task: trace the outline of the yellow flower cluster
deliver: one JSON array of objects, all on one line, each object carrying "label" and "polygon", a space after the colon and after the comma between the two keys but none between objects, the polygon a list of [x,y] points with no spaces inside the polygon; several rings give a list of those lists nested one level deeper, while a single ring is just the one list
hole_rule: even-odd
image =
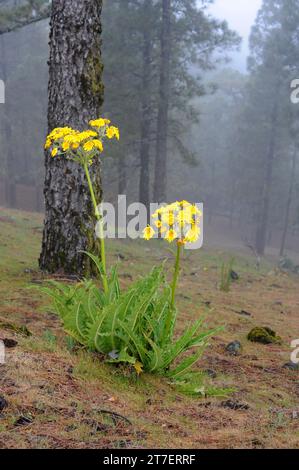
[{"label": "yellow flower cluster", "polygon": [[47,137],[45,145],[45,149],[47,150],[51,149],[51,155],[54,157],[62,153],[69,153],[73,152],[81,156],[87,155],[90,163],[92,163],[92,159],[98,152],[102,153],[104,149],[103,144],[103,139],[106,138],[111,139],[115,138],[119,141],[120,137],[119,129],[114,126],[110,126],[111,121],[103,118],[89,121],[89,125],[95,129],[93,130],[86,130],[82,132],[75,130],[70,127],[57,128],[52,131]]},{"label": "yellow flower cluster", "polygon": [[65,128],[57,128],[52,131],[47,137],[45,145],[45,149],[47,150],[52,146],[54,142],[59,141],[57,140],[62,139],[69,135],[73,135],[77,132],[72,129],[73,128],[67,127],[63,127]]},{"label": "yellow flower cluster", "polygon": [[[170,243],[177,241],[178,244],[184,245],[187,243],[193,243],[197,242],[201,234],[200,224],[200,220],[202,216],[202,212],[196,206],[186,201],[177,202],[161,207],[152,215],[154,221],[154,225],[158,231],[163,237],[166,240]],[[156,233],[152,226],[148,225],[144,230],[143,235],[146,240],[152,239]]]},{"label": "yellow flower cluster", "polygon": [[92,127],[99,128],[104,127],[110,124],[112,122],[108,119],[100,118],[96,120],[93,120],[89,121],[89,125]]},{"label": "yellow flower cluster", "polygon": [[115,138],[118,140],[120,139],[120,135],[119,130],[117,127],[113,126],[109,126],[112,122],[108,119],[98,118],[100,119],[95,120],[91,120],[89,123],[90,126],[98,129],[105,128],[105,136],[109,139]]},{"label": "yellow flower cluster", "polygon": [[115,137],[118,141],[120,139],[120,135],[119,130],[117,127],[111,126],[109,127],[108,127],[105,134],[107,138],[111,139]]}]

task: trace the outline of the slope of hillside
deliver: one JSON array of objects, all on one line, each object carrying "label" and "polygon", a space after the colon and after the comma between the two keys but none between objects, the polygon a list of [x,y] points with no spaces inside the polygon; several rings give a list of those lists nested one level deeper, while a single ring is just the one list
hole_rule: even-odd
[{"label": "slope of hillside", "polygon": [[[6,349],[6,363],[0,366],[0,396],[6,400],[7,406],[0,414],[0,448],[231,448],[299,448],[299,393],[298,372],[282,368],[290,359],[290,341],[299,337],[298,306],[298,278],[275,270],[270,264],[264,262],[260,273],[254,269],[255,260],[234,252],[236,263],[235,268],[241,279],[234,283],[229,293],[223,293],[218,288],[222,260],[230,257],[229,253],[204,248],[197,253],[186,253],[178,297],[180,330],[189,320],[208,310],[207,322],[210,326],[225,325],[225,330],[213,339],[198,367],[209,370],[215,384],[235,388],[235,392],[227,399],[203,399],[187,397],[180,394],[161,378],[143,374],[138,380],[130,369],[115,368],[104,363],[102,357],[90,355],[82,350],[71,352],[59,321],[40,294],[27,287],[43,281],[37,265],[41,236],[41,216],[34,214],[0,209],[0,338],[13,348]],[[110,241],[108,245],[110,262],[120,261],[120,272],[123,285],[127,285],[169,254],[164,244]],[[253,326],[269,326],[282,337],[283,345],[262,345],[250,343],[246,337]],[[233,340],[241,341],[242,349],[240,356],[231,356],[224,347]],[[26,326],[32,336],[26,336],[19,328]]]}]

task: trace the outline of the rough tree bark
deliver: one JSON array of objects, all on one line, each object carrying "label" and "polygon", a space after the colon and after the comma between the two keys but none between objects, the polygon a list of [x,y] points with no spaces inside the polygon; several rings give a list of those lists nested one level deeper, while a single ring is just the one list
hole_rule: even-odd
[{"label": "rough tree bark", "polygon": [[[142,82],[142,99],[141,122],[141,133],[140,156],[141,171],[140,174],[139,201],[149,208],[150,200],[150,130],[152,114],[151,113],[151,85],[152,75],[151,70],[152,48],[152,42],[151,37],[150,24],[146,24],[144,29],[143,36],[143,59]],[[144,5],[144,12],[145,18],[149,17],[152,6],[152,0],[147,0]]]},{"label": "rough tree bark", "polygon": [[[48,124],[49,131],[61,126],[69,126],[80,129],[85,128],[89,120],[98,116],[103,100],[101,49],[101,18],[102,0],[53,0],[52,5],[50,33]],[[86,181],[83,170],[75,163],[68,161],[64,158],[54,159],[46,151],[45,162],[46,167],[45,188],[45,220],[40,268],[49,272],[62,272],[79,276],[86,275],[90,269],[89,259],[79,251],[92,251],[96,244],[94,233],[94,217]],[[99,163],[92,166],[92,173],[97,199],[101,201],[101,189],[100,168]]]},{"label": "rough tree bark", "polygon": [[171,9],[172,5],[171,0],[162,0],[163,17],[162,21],[161,42],[161,53],[160,76],[159,104],[157,126],[157,138],[155,162],[154,198],[155,202],[164,202],[166,198],[167,170],[167,143],[168,125],[170,77],[171,42]]}]

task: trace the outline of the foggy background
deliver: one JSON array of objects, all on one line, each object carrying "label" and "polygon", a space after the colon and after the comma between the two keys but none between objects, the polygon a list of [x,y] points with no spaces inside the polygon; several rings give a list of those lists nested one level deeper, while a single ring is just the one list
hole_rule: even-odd
[{"label": "foggy background", "polygon": [[254,23],[257,13],[262,4],[262,0],[216,0],[214,4],[210,6],[209,11],[216,17],[228,21],[230,27],[239,33],[242,38],[242,43],[239,51],[231,55],[231,62],[230,66],[246,74],[247,66],[247,58],[249,54],[249,39],[251,28]]},{"label": "foggy background", "polygon": [[[185,199],[204,203],[205,223],[205,242],[221,246],[240,247],[255,250],[260,236],[267,181],[267,155],[270,136],[269,123],[270,109],[277,96],[274,82],[267,85],[264,95],[257,96],[263,87],[257,82],[264,83],[268,73],[271,78],[277,72],[263,68],[264,79],[256,64],[247,69],[247,60],[250,55],[249,36],[262,0],[216,0],[206,13],[220,20],[227,20],[230,29],[242,36],[241,47],[229,47],[224,51],[215,51],[208,67],[190,63],[187,70],[198,83],[200,92],[191,94],[185,86],[180,110],[174,107],[172,114],[174,123],[169,138],[167,184],[167,200]],[[10,33],[0,35],[0,78],[6,82],[6,105],[0,105],[0,205],[31,211],[43,212],[43,144],[47,129],[47,95],[48,21],[44,20]],[[141,93],[138,81],[138,55],[129,72],[135,73],[120,85],[115,76],[126,76],[127,71],[121,69],[121,58],[117,58],[118,45],[112,41],[121,30],[117,21],[105,1],[103,13],[103,58],[105,66],[104,78],[106,93],[104,111],[121,129],[121,145],[113,148],[103,158],[103,179],[105,200],[116,203],[118,194],[127,194],[128,202],[139,201],[140,150],[139,119]],[[295,106],[290,103],[290,80],[298,75],[296,67],[290,67],[282,79],[279,100],[282,105],[278,110],[276,136],[279,132],[275,163],[271,176],[269,218],[266,234],[267,252],[276,255],[285,255],[296,260],[299,252],[299,188],[296,141],[289,131],[295,121],[288,121],[290,114],[296,113]],[[123,17],[121,28],[130,40],[134,39],[133,27],[128,18]],[[6,0],[0,2],[0,12],[15,5],[19,2]],[[195,116],[183,107],[188,102]],[[123,66],[135,58],[129,54]],[[153,183],[153,168],[151,163],[151,186]],[[136,82],[135,93],[130,89]],[[262,99],[264,106],[258,109]]]}]

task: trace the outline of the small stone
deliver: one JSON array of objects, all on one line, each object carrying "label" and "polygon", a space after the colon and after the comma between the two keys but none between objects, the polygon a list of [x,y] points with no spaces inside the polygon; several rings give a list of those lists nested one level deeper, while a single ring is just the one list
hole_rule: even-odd
[{"label": "small stone", "polygon": [[212,369],[208,369],[206,370],[205,371],[205,372],[210,378],[215,379],[217,377],[217,373],[213,370]]},{"label": "small stone", "polygon": [[18,344],[18,342],[12,339],[7,339],[7,338],[3,340],[3,342],[6,348],[10,349],[15,348]]},{"label": "small stone", "polygon": [[70,424],[72,425],[69,425],[65,427],[65,431],[69,433],[70,432],[75,431],[77,428],[75,424]]},{"label": "small stone", "polygon": [[33,423],[33,419],[29,417],[24,416],[20,416],[14,423],[14,426],[27,426]]},{"label": "small stone", "polygon": [[240,315],[250,317],[253,315],[249,312],[244,310],[243,310],[240,312]]},{"label": "small stone", "polygon": [[183,299],[184,300],[190,300],[192,299],[188,296],[184,294],[179,294],[179,297]]},{"label": "small stone", "polygon": [[109,359],[116,360],[119,358],[119,351],[115,350],[114,350],[110,352],[109,352],[108,356],[111,358]]},{"label": "small stone", "polygon": [[282,367],[285,369],[287,369],[295,371],[299,371],[299,362],[298,364],[291,362],[287,363]]},{"label": "small stone", "polygon": [[236,356],[240,355],[241,354],[242,346],[240,342],[238,341],[234,341],[230,343],[226,346],[226,351],[230,354]]},{"label": "small stone", "polygon": [[126,279],[128,279],[132,280],[133,278],[131,274],[127,273],[122,273],[124,274],[120,274],[120,276]]},{"label": "small stone", "polygon": [[231,280],[236,281],[238,281],[240,278],[239,274],[232,270],[231,271],[230,275],[231,279]]},{"label": "small stone", "polygon": [[252,446],[255,448],[264,448],[264,444],[261,440],[257,439],[253,439],[252,442]]},{"label": "small stone", "polygon": [[8,402],[3,398],[5,397],[0,396],[0,412],[1,412],[6,408],[8,407]]},{"label": "small stone", "polygon": [[244,403],[239,403],[241,402],[230,400],[228,400],[221,403],[221,405],[222,407],[237,411],[240,410],[247,410],[249,409],[249,405]]}]

